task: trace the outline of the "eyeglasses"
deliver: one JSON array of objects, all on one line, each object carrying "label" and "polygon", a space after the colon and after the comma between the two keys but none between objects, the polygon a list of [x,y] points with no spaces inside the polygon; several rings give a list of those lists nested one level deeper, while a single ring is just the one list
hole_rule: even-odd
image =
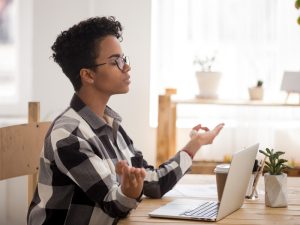
[{"label": "eyeglasses", "polygon": [[[125,64],[130,65],[129,57],[127,56],[121,56],[119,57],[118,57],[113,61],[121,71],[123,71]],[[91,68],[101,66],[109,63],[107,61],[106,63],[102,63],[89,66],[89,68]]]}]

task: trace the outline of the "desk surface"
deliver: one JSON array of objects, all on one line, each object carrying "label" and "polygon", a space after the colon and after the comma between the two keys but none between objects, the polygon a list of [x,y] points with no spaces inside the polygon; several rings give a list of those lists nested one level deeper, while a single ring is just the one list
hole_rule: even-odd
[{"label": "desk surface", "polygon": [[[176,185],[174,189],[161,199],[151,199],[145,198],[140,204],[136,210],[133,210],[127,218],[120,220],[118,224],[123,225],[134,225],[161,224],[165,225],[196,224],[203,224],[201,223],[210,224],[260,224],[300,224],[300,177],[288,177],[288,208],[270,208],[265,206],[264,201],[264,185],[263,178],[260,179],[258,187],[259,193],[259,198],[255,200],[245,200],[242,208],[223,219],[217,222],[205,222],[185,220],[151,218],[147,214],[157,208],[177,198],[190,198],[196,194],[198,199],[216,199],[215,182],[215,177],[211,175],[191,175],[193,174],[184,176],[180,182]],[[201,189],[203,193],[195,194],[196,187],[197,188]],[[189,192],[184,192],[184,190],[189,190]]]}]

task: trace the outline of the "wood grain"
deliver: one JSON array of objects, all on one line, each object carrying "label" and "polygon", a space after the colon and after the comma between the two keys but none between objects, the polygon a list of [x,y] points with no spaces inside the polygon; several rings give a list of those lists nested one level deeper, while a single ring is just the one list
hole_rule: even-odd
[{"label": "wood grain", "polygon": [[0,128],[0,180],[2,180],[19,176],[28,175],[28,205],[31,201],[37,184],[37,175],[39,167],[39,160],[46,133],[50,126],[51,122],[39,122],[40,115],[38,102],[30,102],[28,106],[28,123]]},{"label": "wood grain", "polygon": [[[148,213],[157,208],[177,198],[172,196],[164,197],[161,199],[153,199],[145,198],[136,209],[131,212],[127,218],[120,220],[118,224],[123,225],[137,225],[144,224],[142,225],[158,224],[169,225],[174,224],[178,225],[191,224],[235,224],[240,225],[273,224],[284,224],[288,225],[293,224],[300,224],[300,177],[288,177],[288,208],[272,208],[265,206],[264,198],[264,194],[260,193],[258,199],[254,200],[245,200],[242,208],[236,211],[225,218],[217,222],[207,222],[171,219],[149,218]],[[189,184],[214,184],[215,178],[213,175],[198,175],[190,174],[184,176],[178,185]],[[263,190],[264,184],[264,179],[260,179],[258,186],[260,190]]]}]

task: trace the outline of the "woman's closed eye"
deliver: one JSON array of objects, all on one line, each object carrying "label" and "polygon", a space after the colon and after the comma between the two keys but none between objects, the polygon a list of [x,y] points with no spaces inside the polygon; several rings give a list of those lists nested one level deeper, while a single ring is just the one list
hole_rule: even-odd
[{"label": "woman's closed eye", "polygon": [[112,65],[117,65],[117,61],[115,60],[114,60],[109,63]]}]

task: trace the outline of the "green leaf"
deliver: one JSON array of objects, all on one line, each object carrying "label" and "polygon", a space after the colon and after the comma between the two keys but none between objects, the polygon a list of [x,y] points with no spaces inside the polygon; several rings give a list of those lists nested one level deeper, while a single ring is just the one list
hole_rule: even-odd
[{"label": "green leaf", "polygon": [[270,170],[271,166],[269,162],[265,162],[266,166],[265,167],[268,172],[270,172]]},{"label": "green leaf", "polygon": [[272,166],[275,166],[275,162],[274,155],[271,155],[269,158],[269,160]]},{"label": "green leaf", "polygon": [[295,5],[296,9],[300,9],[300,0],[296,0]]},{"label": "green leaf", "polygon": [[282,170],[282,166],[283,165],[277,164],[275,168],[275,174],[280,174]]},{"label": "green leaf", "polygon": [[275,174],[275,169],[276,168],[272,167],[270,169],[270,174],[273,175]]},{"label": "green leaf", "polygon": [[283,164],[284,163],[289,161],[285,159],[279,159],[278,162],[279,164]]},{"label": "green leaf", "polygon": [[268,156],[270,155],[265,152],[261,150],[259,150],[259,152],[268,157],[270,157]]},{"label": "green leaf", "polygon": [[270,163],[266,161],[265,164],[269,167],[271,167],[271,164]]},{"label": "green leaf", "polygon": [[275,154],[278,159],[280,157],[278,156],[285,154],[285,152],[277,151],[279,152],[274,153],[274,156]]}]

